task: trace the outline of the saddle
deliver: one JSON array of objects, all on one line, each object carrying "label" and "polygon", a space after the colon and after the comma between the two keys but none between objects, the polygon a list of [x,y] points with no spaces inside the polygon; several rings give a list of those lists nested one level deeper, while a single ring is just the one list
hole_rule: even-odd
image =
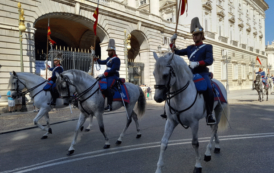
[{"label": "saddle", "polygon": [[[102,93],[103,93],[104,89],[105,90],[109,87],[110,87],[114,94],[113,95],[113,101],[122,101],[121,95],[123,98],[124,102],[129,103],[130,101],[130,100],[127,88],[125,84],[125,80],[124,78],[120,78],[117,80],[116,80],[114,84],[110,86],[107,86],[107,79],[105,78],[103,78],[99,80],[99,87]],[[103,96],[105,97],[104,94]]]},{"label": "saddle", "polygon": [[56,88],[56,84],[52,81],[50,81],[44,86],[43,90],[45,91],[49,91],[52,93],[50,94],[54,94],[58,99],[59,95],[59,94]]}]

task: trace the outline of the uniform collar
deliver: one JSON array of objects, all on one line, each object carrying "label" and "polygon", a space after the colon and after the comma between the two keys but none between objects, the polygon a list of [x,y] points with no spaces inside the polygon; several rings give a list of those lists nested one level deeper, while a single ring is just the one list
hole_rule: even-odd
[{"label": "uniform collar", "polygon": [[195,43],[195,46],[199,46],[203,44],[202,40],[201,42],[197,43]]}]

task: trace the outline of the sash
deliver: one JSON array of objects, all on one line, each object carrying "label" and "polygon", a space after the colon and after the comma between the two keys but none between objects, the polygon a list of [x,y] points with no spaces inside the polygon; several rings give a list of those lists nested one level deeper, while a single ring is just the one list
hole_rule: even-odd
[{"label": "sash", "polygon": [[190,61],[192,57],[196,52],[197,54],[198,49],[199,50],[207,44],[203,44],[203,45],[199,47],[190,55],[189,59]]},{"label": "sash", "polygon": [[118,57],[113,57],[110,59],[109,60],[107,63],[107,64],[114,59]]},{"label": "sash", "polygon": [[61,67],[63,70],[63,67],[61,66],[57,66],[52,70],[52,74],[54,74],[55,70],[59,67]]}]

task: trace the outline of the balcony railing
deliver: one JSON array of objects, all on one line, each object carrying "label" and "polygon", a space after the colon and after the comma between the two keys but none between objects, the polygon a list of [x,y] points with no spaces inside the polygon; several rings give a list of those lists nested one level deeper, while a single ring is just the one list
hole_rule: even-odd
[{"label": "balcony railing", "polygon": [[215,33],[209,31],[205,31],[205,36],[210,38],[215,39]]},{"label": "balcony railing", "polygon": [[253,52],[253,47],[249,47],[249,50]]},{"label": "balcony railing", "polygon": [[238,42],[233,40],[231,40],[230,43],[232,45],[238,47]]},{"label": "balcony railing", "polygon": [[246,44],[241,44],[241,48],[246,49]]},{"label": "balcony railing", "polygon": [[256,53],[259,53],[259,49],[256,49]]},{"label": "balcony railing", "polygon": [[219,41],[226,43],[228,42],[228,38],[227,37],[219,36]]},{"label": "balcony railing", "polygon": [[265,55],[265,53],[266,52],[262,51],[262,55]]}]

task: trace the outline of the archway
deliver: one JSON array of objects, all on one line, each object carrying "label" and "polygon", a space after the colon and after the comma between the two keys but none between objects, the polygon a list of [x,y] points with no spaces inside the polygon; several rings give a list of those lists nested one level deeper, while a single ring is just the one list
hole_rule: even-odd
[{"label": "archway", "polygon": [[131,48],[128,53],[128,65],[129,71],[128,69],[129,82],[133,83],[137,85],[145,84],[149,84],[149,78],[145,78],[145,74],[149,74],[149,47],[148,42],[144,33],[138,30],[135,30],[131,32]]},{"label": "archway", "polygon": [[[90,45],[94,45],[94,41],[95,37],[93,30],[93,21],[90,20],[81,16],[77,16],[72,14],[56,13],[52,13],[41,16],[34,22],[34,27],[36,28],[35,37],[35,52],[37,60],[45,60],[45,55],[47,48],[47,35],[48,19],[50,19],[51,37],[57,44],[58,47],[65,48],[71,50],[78,50],[89,51]],[[108,35],[98,24],[97,28],[96,45],[96,49],[95,51],[97,56],[101,57],[101,48],[100,43],[108,42]]]}]

